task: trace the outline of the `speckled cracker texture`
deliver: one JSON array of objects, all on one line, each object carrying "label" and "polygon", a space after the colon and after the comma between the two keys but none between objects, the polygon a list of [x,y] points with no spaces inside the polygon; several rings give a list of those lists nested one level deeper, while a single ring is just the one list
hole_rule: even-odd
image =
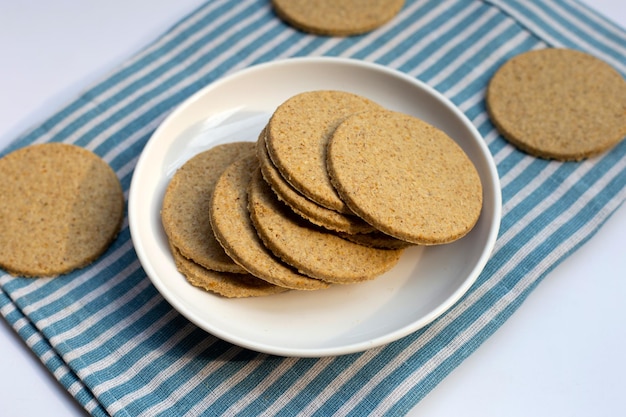
[{"label": "speckled cracker texture", "polygon": [[259,137],[257,144],[257,153],[263,177],[268,183],[279,199],[284,202],[295,212],[306,219],[317,225],[333,231],[342,232],[348,234],[363,233],[373,231],[373,227],[354,215],[343,214],[319,205],[301,194],[285,181],[273,164],[268,154],[265,139],[265,129]]},{"label": "speckled cracker texture", "polygon": [[236,298],[255,297],[271,295],[287,291],[287,289],[273,285],[265,281],[259,279],[249,274],[222,272],[207,269],[184,257],[174,246],[170,244],[170,249],[178,270],[187,280],[192,285],[202,289],[222,296],[228,298]]},{"label": "speckled cracker texture", "polygon": [[29,146],[15,151],[0,159],[0,266],[12,274],[32,277],[55,276],[88,265],[104,252],[119,232],[124,215],[124,198],[119,180],[108,164],[95,154],[78,146],[58,143],[51,143]]},{"label": "speckled cracker texture", "polygon": [[272,4],[277,15],[286,22],[296,28],[303,31],[321,35],[340,36],[347,36],[361,34],[372,30],[384,24],[393,18],[402,8],[405,0],[318,0],[314,1],[306,0],[272,0]]},{"label": "speckled cracker texture", "polygon": [[328,141],[334,130],[341,121],[352,114],[363,111],[381,109],[379,105],[368,99],[351,93],[339,91],[309,91],[294,96],[282,103],[274,112],[268,124],[266,137],[268,152],[273,163],[286,181],[306,197],[327,208],[346,213],[350,213],[343,201],[338,196],[329,179],[326,168],[326,149]]},{"label": "speckled cracker texture", "polygon": [[247,272],[229,257],[215,238],[209,219],[209,205],[216,182],[224,170],[235,160],[246,155],[254,155],[256,145],[252,142],[236,142],[216,146],[195,156],[183,164],[176,172],[169,183],[164,196],[161,214],[162,223],[169,241],[186,257],[208,269],[225,272],[242,273]]},{"label": "speckled cracker texture", "polygon": [[327,288],[329,285],[325,282],[302,275],[279,260],[264,246],[251,222],[248,210],[247,190],[252,175],[260,175],[256,156],[250,156],[236,161],[225,170],[216,184],[214,193],[210,205],[210,217],[216,237],[226,252],[249,272],[255,276],[273,284],[292,289],[305,290],[315,290]]},{"label": "speckled cracker texture", "polygon": [[250,213],[254,225],[263,242],[277,256],[303,273],[329,282],[346,284],[370,280],[391,269],[399,260],[402,250],[388,250],[371,248],[354,243],[322,230],[303,220],[278,200],[260,174],[252,177],[248,196]]},{"label": "speckled cracker texture", "polygon": [[492,121],[503,136],[520,149],[534,156],[565,161],[582,159],[596,155],[614,146],[626,136],[626,82],[620,74],[604,61],[582,52],[568,49],[549,48],[524,53],[512,58],[498,69],[490,81],[486,96],[487,108]]},{"label": "speckled cracker texture", "polygon": [[478,220],[482,207],[482,187],[480,178],[472,162],[459,146],[442,131],[419,119],[402,113],[385,110],[355,114],[347,119],[335,130],[328,147],[328,168],[332,181],[342,198],[353,211],[383,233],[408,242],[427,245],[449,243],[466,235]]},{"label": "speckled cracker texture", "polygon": [[358,244],[370,247],[382,249],[404,249],[414,245],[413,243],[408,242],[386,235],[378,230],[370,233],[360,233],[354,234],[342,233],[338,233],[339,236],[343,238]]}]

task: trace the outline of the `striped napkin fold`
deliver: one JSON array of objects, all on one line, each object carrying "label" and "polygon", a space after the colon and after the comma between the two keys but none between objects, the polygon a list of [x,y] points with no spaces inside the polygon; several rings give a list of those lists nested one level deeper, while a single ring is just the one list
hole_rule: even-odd
[{"label": "striped napkin fold", "polygon": [[503,191],[503,220],[495,250],[483,273],[464,298],[430,325],[394,343],[360,353],[319,359],[283,358],[246,350],[209,335],[186,320],[162,298],[145,274],[134,252],[126,222],[117,240],[100,260],[86,268],[55,279],[23,279],[0,274],[0,312],[38,357],[87,411],[95,416],[216,415],[403,415],[486,339],[515,311],[536,285],[560,262],[588,240],[626,197],[626,141],[601,156],[578,163],[562,163],[535,159],[516,150],[499,136],[485,112],[484,93],[489,78],[502,63],[523,51],[551,46],[581,49],[603,59],[625,75],[626,71],[626,32],[572,0],[533,1],[497,0],[409,0],[394,21],[366,35],[348,38],[316,37],[293,30],[275,17],[267,1],[253,0],[232,1],[216,0],[207,3],[42,124],[15,140],[2,154],[33,143],[60,141],[80,145],[102,156],[116,171],[127,194],[136,161],[150,135],[168,113],[194,92],[225,75],[255,64],[296,56],[338,56],[377,62],[424,81],[452,100],[478,128],[496,161]]}]

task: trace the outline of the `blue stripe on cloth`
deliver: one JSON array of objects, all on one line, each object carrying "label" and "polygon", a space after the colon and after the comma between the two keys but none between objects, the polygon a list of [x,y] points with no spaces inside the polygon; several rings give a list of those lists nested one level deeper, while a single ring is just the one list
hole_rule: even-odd
[{"label": "blue stripe on cloth", "polygon": [[596,34],[608,42],[610,42],[614,45],[624,45],[626,38],[623,29],[619,27],[605,18],[591,11],[587,6],[580,3],[572,2],[561,2],[557,4],[558,9],[568,15],[570,19],[574,19],[584,25],[588,27],[587,33]]},{"label": "blue stripe on cloth", "polygon": [[503,190],[503,220],[496,247],[483,273],[463,299],[427,327],[388,345],[356,354],[318,359],[283,358],[256,353],[230,344],[198,329],[168,305],[145,276],[133,249],[127,224],[103,257],[89,267],[54,279],[31,280],[0,275],[0,311],[65,388],[93,415],[139,416],[170,415],[355,415],[403,415],[495,331],[510,316],[548,272],[591,237],[626,197],[626,141],[603,155],[580,163],[562,163],[535,159],[514,149],[498,134],[485,112],[484,89],[493,72],[504,62],[520,52],[552,45],[583,49],[613,63],[623,74],[626,68],[626,33],[571,0],[543,1],[487,0],[408,1],[393,22],[365,35],[347,38],[319,37],[298,32],[275,17],[268,3],[258,0],[231,2],[224,0],[206,3],[84,94],[14,142],[5,152],[31,143],[57,141],[79,144],[100,154],[116,170],[127,196],[135,163],[152,132],[171,110],[200,88],[228,74],[259,63],[295,56],[343,56],[375,62],[400,70],[433,86],[453,101],[477,126],[495,159]]}]

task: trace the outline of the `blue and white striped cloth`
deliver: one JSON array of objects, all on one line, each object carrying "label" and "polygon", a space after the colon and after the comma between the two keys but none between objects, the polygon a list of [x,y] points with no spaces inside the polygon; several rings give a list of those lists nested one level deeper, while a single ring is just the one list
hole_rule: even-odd
[{"label": "blue and white striped cloth", "polygon": [[14,141],[2,154],[33,143],[60,141],[80,145],[101,155],[115,170],[127,192],[139,153],[158,124],[185,98],[218,78],[254,64],[295,56],[341,56],[376,62],[419,78],[451,99],[478,128],[497,162],[503,193],[503,219],[496,248],[482,275],[464,298],[431,325],[396,342],[358,354],[318,359],[283,358],[253,352],[230,344],[200,330],[171,308],[155,289],[138,263],[125,222],[120,236],[102,258],[85,269],[54,279],[22,279],[0,272],[0,312],[59,381],[93,415],[135,416],[256,415],[400,415],[407,412],[504,322],[553,267],[583,244],[626,198],[626,141],[601,156],[578,163],[557,163],[533,158],[514,149],[497,134],[485,111],[484,90],[492,74],[505,60],[527,50],[552,46],[582,49],[608,62],[624,75],[626,71],[626,32],[572,0],[408,0],[400,14],[388,24],[366,35],[347,38],[318,37],[293,30],[275,17],[267,0],[213,0],[198,9],[110,75],[38,126]]}]

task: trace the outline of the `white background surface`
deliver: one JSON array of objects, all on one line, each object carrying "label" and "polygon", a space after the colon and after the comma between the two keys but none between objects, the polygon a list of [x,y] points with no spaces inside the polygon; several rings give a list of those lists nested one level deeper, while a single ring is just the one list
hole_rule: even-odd
[{"label": "white background surface", "polygon": [[[626,233],[626,207],[621,207],[594,237],[548,276],[514,315],[487,341],[415,407],[411,414],[417,416],[609,416],[626,415],[626,405],[624,401],[626,365],[623,355],[626,350],[626,264],[624,237]],[[79,0],[0,0],[0,150],[16,136],[74,98],[81,90],[104,76],[116,66],[199,5],[204,0],[112,0],[99,2]],[[0,416],[84,416],[84,411],[53,377],[4,321],[0,319]],[[622,26],[626,26],[626,8],[621,0],[585,0]]]}]

